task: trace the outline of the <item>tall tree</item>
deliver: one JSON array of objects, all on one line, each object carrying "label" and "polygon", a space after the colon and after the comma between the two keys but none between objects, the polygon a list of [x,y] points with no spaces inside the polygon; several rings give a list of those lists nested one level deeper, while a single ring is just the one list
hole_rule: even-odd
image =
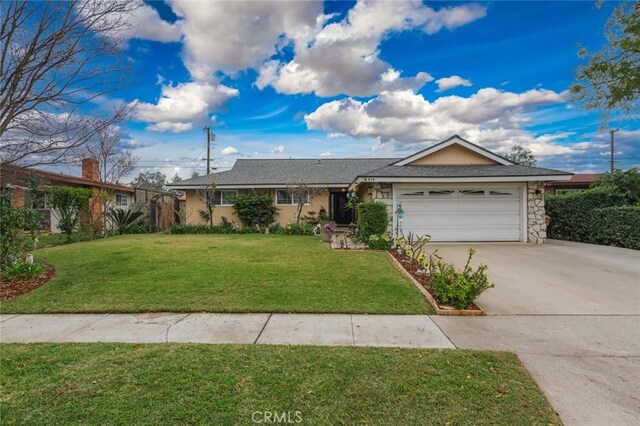
[{"label": "tall tree", "polygon": [[503,157],[512,162],[519,165],[530,166],[534,166],[537,164],[537,160],[531,150],[530,150],[519,145],[514,145],[509,152],[501,153]]},{"label": "tall tree", "polygon": [[132,186],[147,189],[158,191],[163,191],[166,183],[167,178],[165,174],[161,172],[141,172],[136,178],[132,180],[131,184]]},{"label": "tall tree", "polygon": [[100,130],[94,139],[86,144],[86,157],[93,157],[98,161],[100,178],[101,182],[115,184],[119,183],[122,178],[133,173],[140,158],[133,155],[131,150],[122,148],[122,132],[114,126]]},{"label": "tall tree", "polygon": [[96,102],[114,90],[123,87],[127,76],[126,61],[120,61],[121,31],[130,27],[130,15],[143,3],[124,0],[108,0],[92,1],[82,0],[33,2],[15,0],[2,2],[0,14],[0,163],[31,165],[58,163],[104,129],[125,119],[133,106],[124,103],[108,113],[94,111],[87,115],[91,101]]},{"label": "tall tree", "polygon": [[584,48],[580,49],[578,55],[582,58],[588,58],[589,62],[577,69],[577,81],[570,89],[576,100],[584,103],[584,107],[589,110],[602,110],[606,117],[608,112],[619,110],[632,116],[638,113],[640,94],[640,1],[627,1],[621,3],[614,11],[606,25],[606,34],[607,42],[600,51],[593,53]]}]

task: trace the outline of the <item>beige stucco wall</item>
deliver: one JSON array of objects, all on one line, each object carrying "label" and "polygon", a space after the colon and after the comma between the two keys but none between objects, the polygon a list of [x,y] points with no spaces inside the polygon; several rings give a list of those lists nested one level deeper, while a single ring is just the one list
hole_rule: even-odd
[{"label": "beige stucco wall", "polygon": [[[195,190],[186,190],[186,220],[187,224],[206,224],[197,211],[205,209],[204,203],[200,198]],[[321,192],[312,197],[309,204],[307,204],[303,207],[301,217],[311,211],[318,212],[323,206],[325,210],[329,211],[329,189],[322,189]],[[275,205],[279,209],[276,215],[276,223],[283,225],[290,223],[295,223],[296,209],[296,205]],[[233,206],[216,206],[214,213],[214,225],[220,224],[223,216],[237,224],[241,223],[234,211]],[[276,198],[275,189],[256,189],[255,192],[268,192],[275,201]],[[250,190],[239,190],[240,194]]]},{"label": "beige stucco wall", "polygon": [[498,164],[495,161],[459,145],[455,144],[418,159],[408,164],[409,166],[414,165],[475,165]]}]

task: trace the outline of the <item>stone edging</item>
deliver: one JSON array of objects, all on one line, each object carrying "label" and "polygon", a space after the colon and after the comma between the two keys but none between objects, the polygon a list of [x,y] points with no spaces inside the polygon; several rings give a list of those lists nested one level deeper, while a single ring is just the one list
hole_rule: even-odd
[{"label": "stone edging", "polygon": [[386,252],[393,262],[395,267],[405,274],[430,303],[438,315],[459,316],[482,316],[486,314],[483,309],[478,306],[479,310],[457,309],[445,309],[441,308],[431,294],[409,273],[391,253]]}]

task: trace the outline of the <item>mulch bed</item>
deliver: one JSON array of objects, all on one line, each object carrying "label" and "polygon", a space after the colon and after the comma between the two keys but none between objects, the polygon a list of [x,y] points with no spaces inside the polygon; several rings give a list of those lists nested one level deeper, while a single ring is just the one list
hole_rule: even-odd
[{"label": "mulch bed", "polygon": [[20,295],[25,294],[45,284],[55,276],[56,271],[54,266],[44,262],[37,261],[45,267],[44,272],[41,277],[33,279],[25,279],[3,280],[0,284],[0,301],[11,299]]},{"label": "mulch bed", "polygon": [[[435,300],[437,300],[432,289],[431,284],[431,280],[430,276],[417,275],[416,273],[418,269],[417,265],[414,263],[405,262],[403,257],[395,250],[390,250],[389,252],[402,266],[433,298]],[[475,310],[482,311],[476,304],[472,303],[463,310]],[[453,309],[453,308],[438,304],[438,307],[443,310],[448,309]]]}]

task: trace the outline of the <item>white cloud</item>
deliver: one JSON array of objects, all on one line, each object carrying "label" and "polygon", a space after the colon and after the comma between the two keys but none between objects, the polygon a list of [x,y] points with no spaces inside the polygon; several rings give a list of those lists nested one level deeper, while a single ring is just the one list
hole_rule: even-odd
[{"label": "white cloud", "polygon": [[221,154],[224,155],[233,155],[238,154],[239,150],[236,148],[231,146],[227,146],[221,150]]},{"label": "white cloud", "polygon": [[184,35],[183,61],[195,80],[209,81],[217,70],[230,74],[237,71],[259,66],[262,61],[276,53],[276,46],[287,39],[304,40],[316,31],[318,17],[322,15],[322,2],[303,1],[297,2],[286,2],[220,1],[206,2],[187,0],[173,0],[171,4],[172,10],[182,19],[181,28]]},{"label": "white cloud", "polygon": [[125,31],[123,36],[129,38],[135,38],[165,42],[175,42],[181,39],[180,23],[170,23],[161,19],[156,9],[151,6],[144,3],[140,0],[135,0],[142,5],[134,11],[130,21],[130,28]]},{"label": "white cloud", "polygon": [[334,156],[335,155],[331,152],[323,152],[319,154],[319,157],[324,158],[330,158]]},{"label": "white cloud", "polygon": [[134,117],[141,122],[156,123],[148,126],[149,130],[178,132],[192,129],[193,122],[202,122],[207,121],[210,112],[223,106],[224,102],[233,97],[238,96],[238,90],[223,85],[197,82],[191,82],[174,85],[166,85],[162,86],[160,97],[155,104],[143,102],[137,104]]},{"label": "white cloud", "polygon": [[280,154],[284,153],[286,149],[285,148],[283,145],[279,145],[277,146],[272,148],[271,151],[272,154]]},{"label": "white cloud", "polygon": [[[122,3],[125,10],[102,15],[102,20],[97,22],[96,28],[110,28],[114,25],[120,30],[116,33],[107,33],[106,35],[113,38],[126,40],[136,38],[164,42],[172,42],[179,41],[181,37],[180,22],[172,23],[162,20],[156,9],[140,0],[132,0]],[[95,13],[96,10],[104,10],[113,6],[112,2],[103,2],[99,0],[87,0],[77,3],[77,11],[89,19],[89,13]]]},{"label": "white cloud", "polygon": [[505,150],[516,144],[528,147],[537,155],[546,156],[572,152],[565,146],[555,142],[565,134],[535,136],[523,127],[528,121],[526,113],[542,106],[564,103],[565,94],[542,89],[535,89],[522,93],[505,92],[492,88],[484,88],[468,98],[453,96],[441,97],[432,102],[411,91],[384,92],[371,100],[365,102],[348,98],[325,103],[304,118],[309,129],[326,131],[330,136],[346,136],[377,139],[379,145],[389,145],[397,147],[438,142],[457,133],[492,150]]},{"label": "white cloud", "polygon": [[179,122],[161,121],[147,126],[147,130],[150,130],[160,132],[170,132],[177,133],[187,131],[193,129],[193,124],[185,122]]},{"label": "white cloud", "polygon": [[442,92],[452,88],[460,86],[464,86],[468,87],[472,85],[471,81],[456,75],[451,76],[443,78],[436,80],[436,84],[439,86],[437,92]]},{"label": "white cloud", "polygon": [[422,72],[413,77],[401,77],[401,73],[379,57],[379,46],[383,38],[394,32],[399,32],[417,28],[431,35],[444,28],[451,29],[469,23],[486,15],[486,8],[476,4],[468,4],[436,10],[426,6],[419,0],[396,2],[387,1],[377,2],[362,0],[357,3],[342,21],[329,23],[320,30],[310,42],[295,42],[295,59],[283,64],[275,60],[267,62],[260,70],[255,86],[262,88],[271,85],[279,92],[287,94],[314,93],[318,96],[332,96],[343,94],[354,96],[371,96],[386,90],[416,90],[433,79],[429,74]]}]

